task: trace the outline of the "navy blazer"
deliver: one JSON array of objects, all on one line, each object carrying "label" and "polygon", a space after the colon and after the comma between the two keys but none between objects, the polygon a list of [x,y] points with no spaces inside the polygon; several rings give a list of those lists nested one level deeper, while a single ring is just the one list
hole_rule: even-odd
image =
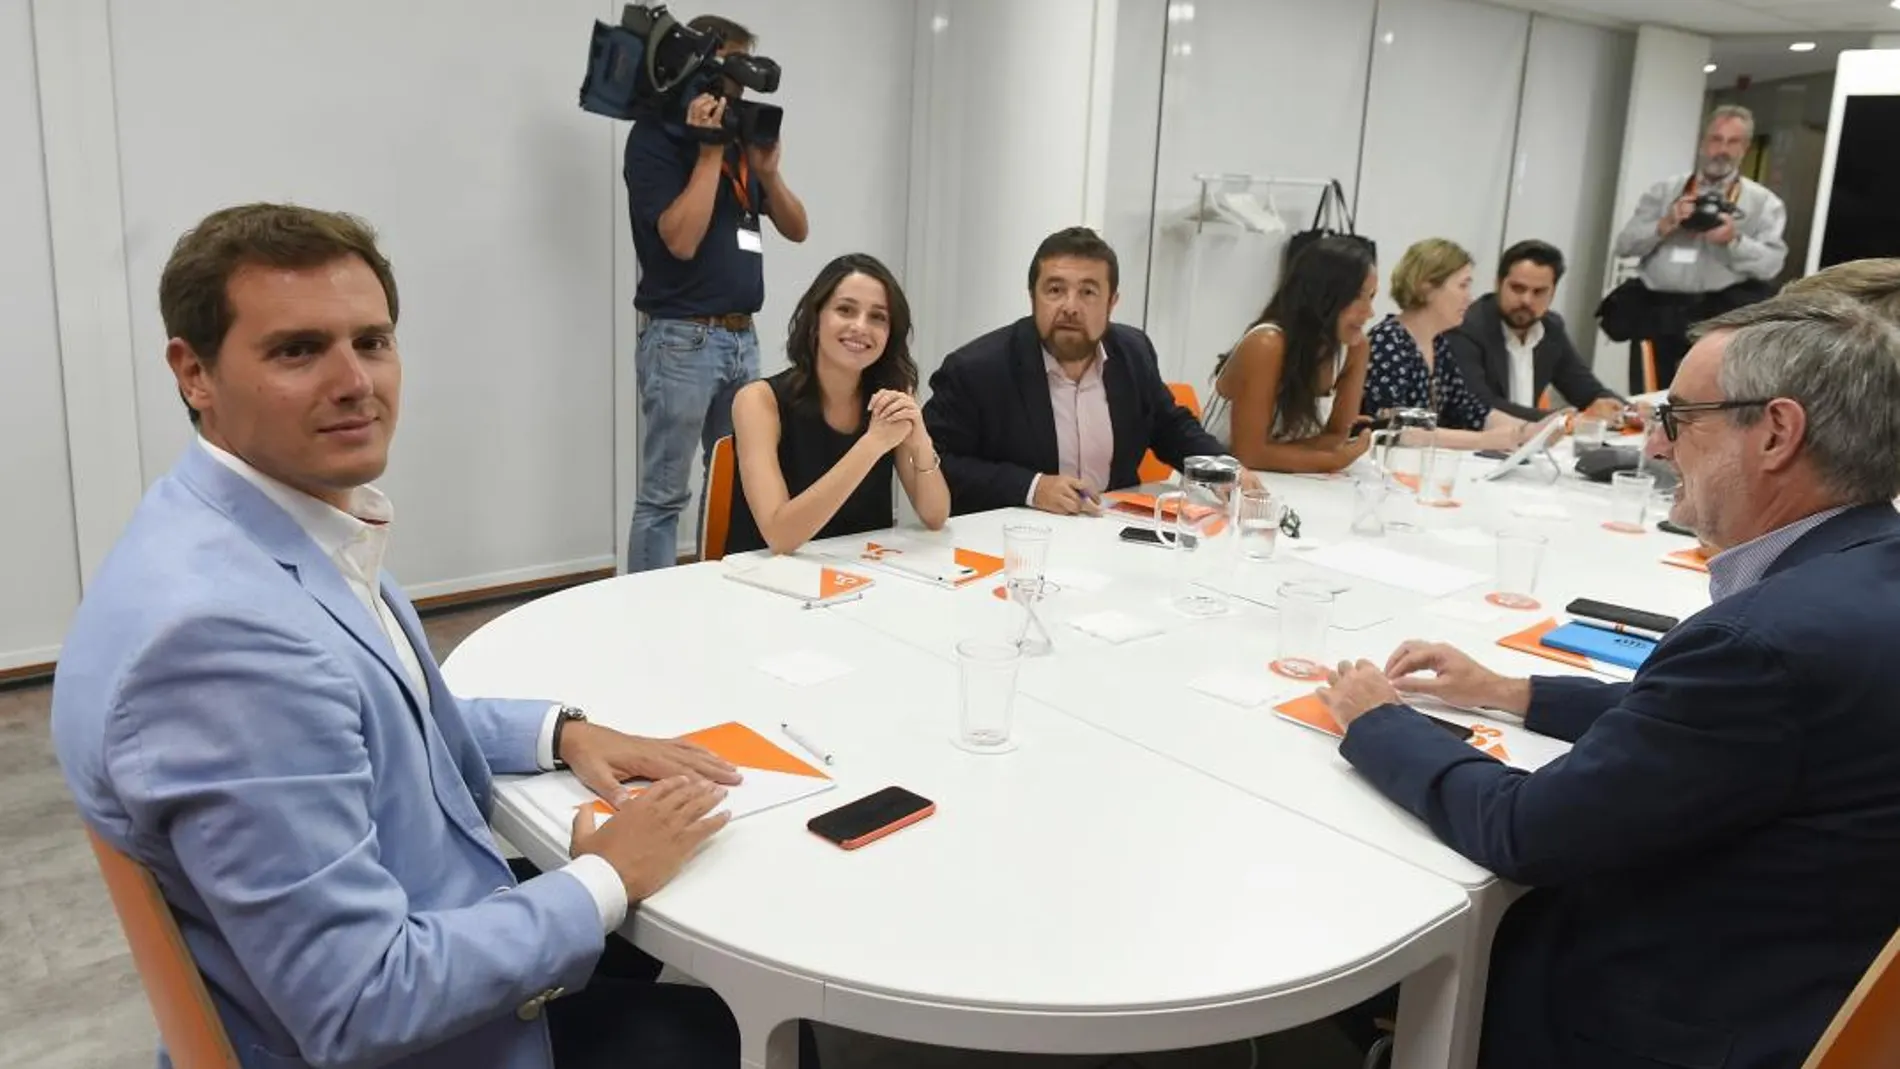
[{"label": "navy blazer", "polygon": [[1511,400],[1511,368],[1503,321],[1494,294],[1488,294],[1472,304],[1462,325],[1446,333],[1449,346],[1468,386],[1490,406],[1527,420],[1537,421],[1549,414],[1536,408],[1536,400],[1552,385],[1570,406],[1584,407],[1600,399],[1618,397],[1595,376],[1568,336],[1563,318],[1554,311],[1543,316],[1544,336],[1533,351],[1533,404],[1520,406]]},{"label": "navy blazer", "polygon": [[1418,816],[1459,852],[1501,876],[1536,888],[1506,914],[1493,951],[1480,1064],[1496,1069],[1677,1066],[1695,1069],[1784,1069],[1798,1065],[1900,922],[1900,565],[1900,515],[1885,502],[1849,510],[1806,533],[1778,558],[1760,583],[1721,600],[1672,630],[1628,685],[1543,677],[1534,681],[1528,727],[1576,743],[1572,752],[1533,774],[1512,769],[1447,736],[1409,708],[1386,705],[1354,723],[1341,753],[1382,792]]},{"label": "navy blazer", "polygon": [[[1025,505],[1034,475],[1058,472],[1058,446],[1042,344],[1032,317],[1026,317],[975,339],[949,355],[930,381],[932,395],[923,410],[926,426],[940,454],[955,514]],[[1141,330],[1112,322],[1103,341],[1107,357],[1102,372],[1114,439],[1108,490],[1139,485],[1139,463],[1148,449],[1177,470],[1187,456],[1227,454],[1226,447],[1206,432],[1192,412],[1177,404],[1160,374],[1154,345]]]}]

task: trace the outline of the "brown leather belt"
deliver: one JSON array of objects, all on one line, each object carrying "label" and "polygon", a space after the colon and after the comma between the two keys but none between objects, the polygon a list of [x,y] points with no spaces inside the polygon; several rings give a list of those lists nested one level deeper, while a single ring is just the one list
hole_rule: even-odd
[{"label": "brown leather belt", "polygon": [[688,321],[722,328],[732,332],[743,332],[753,329],[753,318],[751,314],[741,313],[729,313],[720,315],[688,316],[683,318]]}]

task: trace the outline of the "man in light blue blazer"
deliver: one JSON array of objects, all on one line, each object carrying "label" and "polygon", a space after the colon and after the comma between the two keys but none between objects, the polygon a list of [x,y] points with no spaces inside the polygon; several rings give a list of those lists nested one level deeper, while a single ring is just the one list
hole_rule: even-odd
[{"label": "man in light blue blazer", "polygon": [[[245,1069],[315,1066],[532,1069],[597,1065],[720,1066],[738,1062],[732,1017],[709,989],[596,977],[606,937],[725,822],[712,812],[735,770],[705,751],[677,742],[624,736],[552,702],[461,700],[445,687],[412,606],[380,567],[394,512],[370,481],[382,475],[400,404],[396,284],[367,227],[345,215],[255,204],[216,212],[178,242],[160,281],[168,360],[200,437],[149,493],[87,592],[65,644],[53,695],[53,731],[64,774],[90,827],[154,872]],[[601,825],[578,817],[569,866],[519,881],[488,831],[492,773],[523,773],[563,766],[612,799],[620,781],[640,775],[662,781]]]}]

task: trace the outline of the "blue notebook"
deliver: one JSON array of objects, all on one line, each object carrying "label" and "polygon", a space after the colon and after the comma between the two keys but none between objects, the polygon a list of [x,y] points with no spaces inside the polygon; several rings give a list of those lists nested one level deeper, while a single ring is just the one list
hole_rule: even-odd
[{"label": "blue notebook", "polygon": [[1541,644],[1550,648],[1572,653],[1633,670],[1639,668],[1657,645],[1655,641],[1574,622],[1551,630],[1540,639]]}]

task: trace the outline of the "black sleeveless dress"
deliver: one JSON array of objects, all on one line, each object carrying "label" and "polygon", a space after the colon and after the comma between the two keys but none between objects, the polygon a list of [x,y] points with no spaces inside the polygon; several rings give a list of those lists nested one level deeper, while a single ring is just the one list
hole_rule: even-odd
[{"label": "black sleeveless dress", "polygon": [[[820,401],[794,402],[790,387],[790,369],[765,379],[777,403],[781,429],[777,459],[790,497],[804,492],[842,459],[863,435],[869,420],[861,417],[859,429],[849,434],[838,432],[824,420]],[[894,452],[884,454],[813,540],[890,528],[894,521]],[[726,552],[739,553],[767,548],[746,499],[742,477],[736,471]]]}]

